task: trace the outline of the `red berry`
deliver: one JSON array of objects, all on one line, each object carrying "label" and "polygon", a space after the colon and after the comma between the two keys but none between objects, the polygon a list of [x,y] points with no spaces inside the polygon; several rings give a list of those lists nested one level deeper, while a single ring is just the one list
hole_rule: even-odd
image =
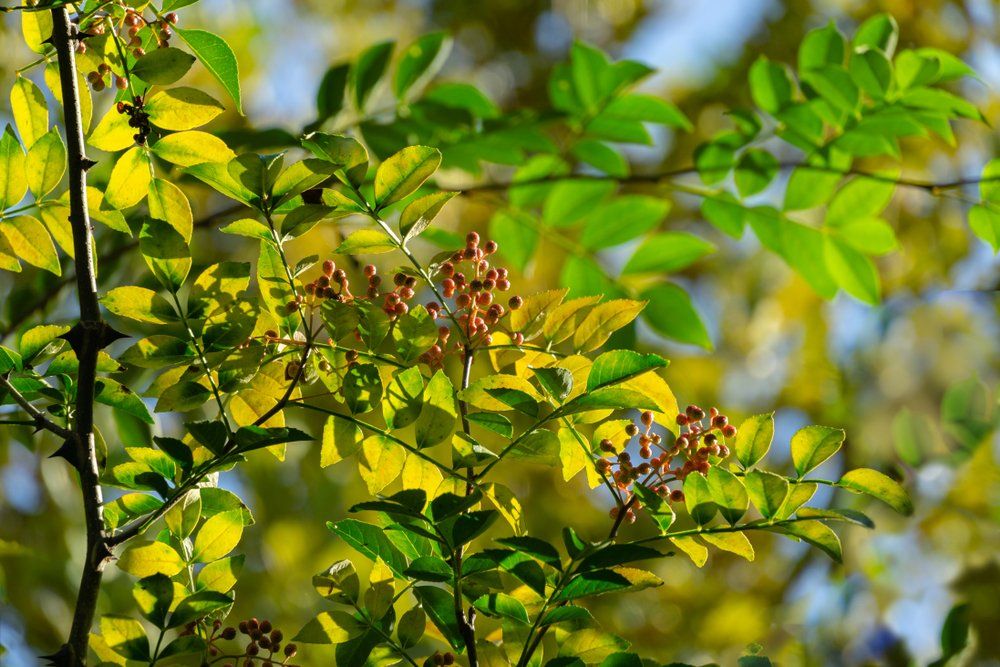
[{"label": "red berry", "polygon": [[524,302],[521,296],[513,296],[508,300],[508,305],[511,310],[517,310],[522,306]]}]

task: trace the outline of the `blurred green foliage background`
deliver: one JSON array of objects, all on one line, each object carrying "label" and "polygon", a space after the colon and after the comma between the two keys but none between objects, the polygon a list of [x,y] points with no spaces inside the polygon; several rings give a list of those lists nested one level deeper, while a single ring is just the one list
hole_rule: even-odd
[{"label": "blurred green foliage background", "polygon": [[[682,404],[719,405],[735,419],[776,408],[779,444],[806,422],[845,427],[848,446],[819,473],[866,464],[906,478],[918,511],[906,520],[872,504],[878,531],[845,530],[845,564],[837,567],[815,550],[766,536],[755,538],[755,564],[719,552],[702,571],[680,556],[656,565],[666,586],[626,598],[602,598],[595,613],[643,654],[663,660],[733,664],[748,644],[759,643],[773,660],[788,665],[928,664],[940,654],[940,629],[951,606],[968,601],[977,641],[969,665],[1000,661],[1000,439],[996,436],[1000,341],[1000,260],[968,231],[961,196],[937,199],[920,192],[900,191],[888,215],[904,249],[879,260],[886,296],[876,309],[842,296],[826,303],[750,235],[735,243],[699,219],[696,200],[677,199],[666,226],[698,233],[716,243],[720,251],[679,275],[708,324],[715,349],[709,352],[668,343],[640,327],[635,345],[673,360],[665,376]],[[383,38],[406,43],[427,30],[446,29],[457,41],[440,78],[474,83],[506,109],[546,105],[547,74],[576,37],[661,70],[642,87],[676,102],[696,124],[692,135],[658,135],[655,147],[631,152],[639,173],[689,166],[694,146],[721,127],[724,108],[749,102],[746,71],[758,54],[790,63],[805,31],[832,19],[847,32],[871,13],[890,11],[900,23],[901,46],[934,46],[964,57],[981,75],[963,89],[994,126],[1000,121],[1000,5],[990,0],[499,0],[472,2],[460,0],[201,0],[182,19],[224,35],[240,56],[247,117],[229,116],[218,127],[277,127],[296,133],[315,116],[315,90],[325,69]],[[84,540],[75,482],[67,466],[46,459],[57,444],[27,431],[3,429],[0,440],[0,641],[9,651],[0,661],[17,667],[59,644],[70,615]],[[246,499],[258,521],[243,537],[249,565],[237,588],[237,616],[269,617],[283,627],[298,628],[317,608],[309,577],[348,552],[323,526],[364,493],[350,463],[320,471],[317,447],[291,447],[286,463],[259,456],[221,481]],[[523,498],[530,532],[549,538],[566,522],[593,538],[607,530],[607,499],[578,480],[565,484],[554,470],[509,470],[506,482]],[[904,146],[904,174],[933,181],[974,174],[998,151],[996,130],[969,123],[957,126],[958,149],[924,141],[921,155]],[[496,203],[476,196],[446,210],[443,223],[457,229],[485,229]],[[3,81],[31,58],[23,48],[16,17],[0,22]],[[556,282],[562,256],[542,249],[540,261],[515,283],[526,294]],[[110,567],[101,607],[107,612],[128,607],[131,581]],[[8,322],[24,306],[25,284],[0,283],[1,321]],[[202,253],[239,256],[248,249],[209,231]],[[37,291],[46,277],[30,271],[17,278]],[[134,276],[139,265],[101,267]],[[199,213],[215,210],[205,199]]]}]

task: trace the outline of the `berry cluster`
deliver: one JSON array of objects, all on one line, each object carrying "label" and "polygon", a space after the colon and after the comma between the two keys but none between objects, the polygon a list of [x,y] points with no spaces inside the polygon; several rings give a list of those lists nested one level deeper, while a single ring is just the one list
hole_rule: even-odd
[{"label": "berry cluster", "polygon": [[[144,40],[140,33],[144,29],[149,28],[155,37],[158,49],[168,47],[173,34],[173,28],[180,18],[174,11],[157,18],[148,19],[138,10],[120,3],[124,10],[124,14],[119,24],[112,27],[115,39],[125,42],[134,57],[139,58],[146,54],[143,46]],[[106,34],[106,20],[113,17],[105,12],[100,12],[95,15],[94,19],[81,33],[76,49],[79,54],[86,54],[87,48],[84,40],[88,37],[97,37]],[[102,80],[99,86],[90,80],[95,90],[103,90],[104,84]],[[126,85],[119,85],[119,77],[114,81],[120,89],[124,89]]]},{"label": "berry cluster", "polygon": [[423,667],[441,667],[453,665],[457,659],[453,653],[437,651],[424,661]]},{"label": "berry cluster", "polygon": [[[508,292],[511,287],[507,268],[493,267],[487,258],[497,252],[499,246],[493,239],[481,244],[479,234],[471,231],[466,237],[466,247],[453,253],[448,261],[443,262],[438,268],[438,273],[442,278],[440,286],[443,297],[454,300],[453,314],[470,345],[489,345],[492,341],[491,331],[495,330],[509,310],[517,310],[523,303],[523,299],[517,295],[509,297],[506,307],[498,302],[496,292]],[[435,318],[442,314],[442,306],[436,303],[430,303],[427,308]],[[520,345],[523,341],[523,334],[517,332],[511,334],[514,343]]]},{"label": "berry cluster", "polygon": [[[704,409],[690,404],[683,413],[678,414],[676,421],[682,431],[668,447],[661,436],[653,431],[654,417],[652,412],[646,411],[640,415],[640,424],[632,423],[625,427],[620,450],[612,440],[605,438],[598,444],[602,453],[615,459],[602,458],[597,461],[597,469],[603,475],[610,475],[619,490],[629,493],[634,483],[638,481],[654,490],[660,496],[674,502],[684,502],[684,495],[681,489],[671,489],[667,483],[675,481],[682,482],[692,472],[706,474],[711,466],[728,457],[730,450],[723,440],[735,437],[738,431],[717,408],[711,408],[706,416]],[[625,500],[626,520],[635,522],[635,512],[641,507],[638,498],[629,495]],[[635,463],[626,448],[637,435],[641,462]],[[622,508],[616,507],[611,510],[611,518],[617,518]],[[674,459],[684,460],[679,465]]]},{"label": "berry cluster", "polygon": [[137,145],[144,145],[151,131],[151,127],[149,121],[149,114],[143,110],[143,101],[142,97],[136,97],[134,106],[128,103],[121,101],[117,103],[116,108],[118,113],[128,115],[129,119],[128,123],[130,127],[135,128],[137,131],[133,138]]},{"label": "berry cluster", "polygon": [[[238,629],[230,626],[220,630],[221,622],[217,620],[213,622],[213,629],[208,639],[209,653],[213,657],[221,654],[234,658],[237,662],[226,662],[223,667],[236,667],[237,663],[242,667],[252,667],[258,664],[264,667],[271,667],[275,665],[288,665],[287,661],[297,654],[297,646],[292,643],[282,645],[283,633],[280,629],[274,628],[269,620],[259,621],[256,617],[238,623]],[[219,640],[234,641],[240,635],[245,635],[249,640],[241,655],[226,654],[215,642]]]},{"label": "berry cluster", "polygon": [[322,262],[322,274],[311,282],[304,285],[305,299],[300,294],[286,305],[286,309],[289,314],[297,312],[304,303],[312,307],[316,306],[321,300],[330,299],[337,301],[346,301],[354,298],[350,291],[349,280],[345,271],[338,268],[333,260],[328,259]]}]

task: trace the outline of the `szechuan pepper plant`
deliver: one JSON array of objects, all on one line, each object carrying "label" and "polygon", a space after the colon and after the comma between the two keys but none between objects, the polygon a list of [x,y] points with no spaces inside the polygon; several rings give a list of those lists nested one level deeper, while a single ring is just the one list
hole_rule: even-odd
[{"label": "szechuan pepper plant", "polygon": [[[834,426],[807,426],[779,445],[778,464],[766,463],[776,428],[771,413],[733,422],[719,407],[679,406],[665,379],[666,358],[627,349],[637,323],[676,341],[708,347],[708,334],[686,291],[668,277],[714,250],[706,239],[661,229],[675,193],[700,198],[704,220],[736,238],[749,231],[827,298],[841,291],[872,304],[880,300],[880,277],[872,258],[898,249],[894,229],[881,215],[898,188],[942,196],[967,184],[904,179],[894,167],[908,141],[954,141],[952,123],[982,116],[948,84],[972,72],[954,56],[931,49],[899,50],[893,18],[875,15],[848,38],[831,24],[808,33],[794,68],[761,57],[749,73],[749,108],[731,110],[728,128],[694,151],[691,168],[665,174],[635,174],[622,145],[651,143],[649,124],[688,131],[691,122],[669,101],[634,90],[651,69],[578,42],[550,77],[551,108],[504,112],[474,86],[433,80],[450,44],[446,34],[429,34],[398,53],[388,41],[330,69],[318,87],[317,119],[296,135],[214,134],[202,128],[227,109],[243,113],[237,59],[222,37],[184,23],[184,8],[196,0],[41,2],[2,8],[19,15],[26,44],[38,54],[8,83],[14,120],[0,139],[0,269],[29,278],[39,270],[66,277],[2,332],[17,339],[0,347],[0,394],[5,428],[26,429],[77,475],[87,535],[73,622],[48,659],[56,665],[324,665],[315,645],[334,644],[336,665],[637,665],[667,662],[669,654],[639,656],[587,610],[592,596],[637,593],[663,583],[648,567],[677,553],[703,566],[714,549],[754,559],[753,541],[768,533],[808,543],[839,562],[838,524],[874,525],[864,513],[813,499],[820,485],[871,496],[908,515],[912,504],[899,482],[869,467],[824,480],[812,472],[841,449],[847,434]],[[318,595],[296,628],[229,614],[240,589],[242,536],[256,530],[251,507],[220,481],[252,456],[279,467],[288,447],[319,447],[321,466],[353,466],[369,498],[352,506],[330,506],[326,535],[357,552],[311,578]],[[565,483],[581,475],[608,516],[605,532],[585,535],[566,524],[559,545],[530,534],[531,509],[496,473],[528,466],[553,466]],[[972,230],[996,249],[1000,244],[998,162],[989,163],[968,214]],[[487,195],[503,202],[485,229],[438,225],[440,212]],[[527,294],[518,280],[538,262],[542,238],[564,257],[557,285]],[[109,568],[133,578],[133,600],[106,607],[98,593]],[[246,261],[215,261],[211,253],[225,237],[250,249]],[[178,82],[195,67],[207,69],[225,96]],[[113,283],[117,259],[141,255],[148,271]],[[784,174],[782,209],[751,201]],[[45,308],[73,283],[72,311]],[[604,251],[632,242],[623,264],[602,261]],[[384,86],[393,104],[369,108]],[[196,219],[193,198],[216,211]],[[340,240],[327,247],[319,230],[334,230]]]}]

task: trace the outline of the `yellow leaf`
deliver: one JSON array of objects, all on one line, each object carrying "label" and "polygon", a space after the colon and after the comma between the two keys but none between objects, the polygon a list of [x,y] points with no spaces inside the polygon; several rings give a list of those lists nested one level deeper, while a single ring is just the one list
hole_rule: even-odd
[{"label": "yellow leaf", "polygon": [[129,118],[124,114],[118,113],[116,108],[112,106],[91,133],[87,141],[90,146],[106,152],[117,152],[134,145],[136,130],[128,125]]},{"label": "yellow leaf", "polygon": [[151,542],[144,544],[132,544],[122,553],[117,562],[119,568],[137,577],[142,578],[160,573],[173,577],[185,567],[185,563],[176,550],[163,542]]},{"label": "yellow leaf", "polygon": [[46,270],[56,275],[61,275],[61,266],[50,235],[41,222],[31,216],[19,216],[14,218],[0,220],[0,232],[16,253],[18,257],[29,264]]},{"label": "yellow leaf", "polygon": [[148,157],[143,149],[139,147],[133,147],[119,158],[112,171],[105,193],[105,200],[111,206],[119,210],[128,208],[137,204],[146,197],[152,176]]},{"label": "yellow leaf", "polygon": [[329,417],[324,427],[322,439],[320,462],[321,467],[327,467],[353,455],[360,449],[363,438],[363,434],[358,426],[345,420]]},{"label": "yellow leaf", "polygon": [[184,238],[185,243],[190,243],[193,227],[193,217],[189,201],[182,191],[175,185],[162,179],[154,178],[150,184],[149,193],[149,210],[152,217],[167,222]]},{"label": "yellow leaf", "polygon": [[420,489],[426,492],[428,499],[434,499],[437,488],[442,484],[443,476],[439,468],[430,462],[418,456],[409,454],[406,459],[402,472],[402,489]]},{"label": "yellow leaf", "polygon": [[694,538],[689,536],[683,537],[674,537],[670,538],[671,542],[679,549],[691,558],[695,565],[700,568],[704,566],[707,560],[708,554],[708,549]]},{"label": "yellow leaf", "polygon": [[10,98],[11,109],[23,143],[29,150],[35,142],[49,131],[48,110],[44,95],[37,85],[31,80],[19,75],[11,89]]}]

